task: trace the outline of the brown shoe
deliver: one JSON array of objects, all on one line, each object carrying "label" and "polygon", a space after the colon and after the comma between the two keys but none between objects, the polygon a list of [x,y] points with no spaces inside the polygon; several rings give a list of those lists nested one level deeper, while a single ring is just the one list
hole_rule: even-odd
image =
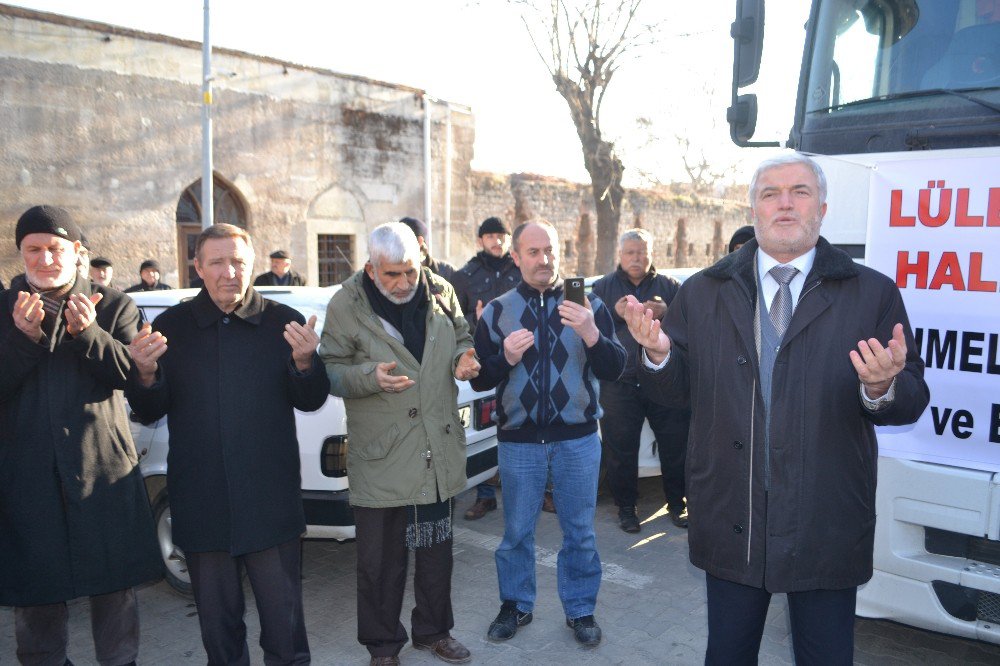
[{"label": "brown shoe", "polygon": [[370,666],[400,666],[400,660],[398,656],[372,656],[370,662]]},{"label": "brown shoe", "polygon": [[553,514],[557,513],[553,498],[551,492],[546,492],[544,495],[542,509],[544,512],[553,513]]},{"label": "brown shoe", "polygon": [[497,500],[493,498],[486,499],[482,498],[477,498],[476,502],[465,512],[464,517],[467,520],[477,520],[483,518],[487,512],[497,510]]},{"label": "brown shoe", "polygon": [[449,635],[431,644],[420,643],[415,638],[412,645],[417,649],[430,651],[439,659],[448,663],[457,664],[466,663],[472,660],[470,651],[454,638]]}]

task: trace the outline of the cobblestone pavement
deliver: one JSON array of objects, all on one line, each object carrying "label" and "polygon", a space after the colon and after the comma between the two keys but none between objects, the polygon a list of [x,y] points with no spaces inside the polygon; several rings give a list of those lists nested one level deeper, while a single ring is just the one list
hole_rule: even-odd
[{"label": "cobblestone pavement", "polygon": [[[605,568],[596,614],[605,638],[597,649],[580,648],[566,627],[556,591],[555,560],[561,538],[556,516],[542,513],[538,528],[538,598],[533,621],[505,644],[488,643],[484,633],[499,608],[493,552],[502,534],[502,508],[475,522],[456,520],[453,599],[456,624],[453,634],[471,650],[476,664],[702,664],[706,632],[703,574],[688,563],[686,531],[675,528],[659,510],[659,478],[641,479],[640,515],[645,521],[640,534],[630,535],[619,531],[612,501],[606,496],[599,500],[597,523],[598,546]],[[355,586],[354,582],[355,550],[354,544],[311,540],[304,545],[305,607],[313,664],[367,664],[368,654],[356,641]],[[884,622],[858,619],[856,626],[856,664],[1000,664],[1000,646],[964,640]],[[141,589],[142,641],[139,663],[145,665],[205,664],[193,601],[174,593],[163,581]],[[792,664],[785,599],[779,594],[772,602],[761,650],[761,664]],[[87,603],[79,600],[70,603],[71,658],[77,666],[94,663]],[[13,611],[0,607],[0,663],[14,663]],[[248,587],[247,623],[253,664],[262,664],[256,613]],[[440,664],[431,656],[407,646],[400,655],[404,664]],[[458,499],[458,516],[474,500],[468,493]],[[403,615],[406,627],[413,601],[411,592],[405,601]]]}]

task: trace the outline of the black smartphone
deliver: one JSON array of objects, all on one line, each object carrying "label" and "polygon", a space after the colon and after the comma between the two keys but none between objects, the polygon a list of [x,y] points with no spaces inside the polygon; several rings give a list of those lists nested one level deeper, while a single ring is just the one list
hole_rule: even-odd
[{"label": "black smartphone", "polygon": [[565,279],[564,284],[565,296],[565,300],[574,302],[582,306],[587,306],[584,285],[584,277],[570,277]]}]

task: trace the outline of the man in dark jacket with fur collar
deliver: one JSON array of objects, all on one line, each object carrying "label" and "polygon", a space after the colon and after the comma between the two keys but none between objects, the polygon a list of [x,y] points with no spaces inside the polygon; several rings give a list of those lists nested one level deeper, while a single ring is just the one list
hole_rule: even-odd
[{"label": "man in dark jacket with fur collar", "polygon": [[689,538],[691,562],[706,572],[709,633],[706,664],[755,664],[771,593],[787,593],[795,657],[797,663],[852,664],[856,590],[872,576],[877,448],[874,426],[913,424],[925,408],[930,396],[899,290],[890,278],[860,265],[818,236],[825,210],[826,179],[816,162],[794,153],[761,163],[750,187],[756,239],[685,282],[661,325],[633,298],[627,314],[630,330],[645,350],[639,380],[652,397],[673,404],[691,403],[692,419],[687,458],[688,501],[692,516]]}]

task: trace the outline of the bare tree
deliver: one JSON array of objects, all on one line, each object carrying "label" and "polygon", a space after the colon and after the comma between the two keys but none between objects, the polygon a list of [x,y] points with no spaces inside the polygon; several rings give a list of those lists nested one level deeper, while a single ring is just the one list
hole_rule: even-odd
[{"label": "bare tree", "polygon": [[624,192],[622,185],[623,163],[615,151],[614,143],[606,139],[601,128],[601,108],[610,82],[622,63],[634,55],[637,49],[650,44],[656,27],[640,24],[636,16],[643,0],[555,0],[508,0],[522,9],[522,19],[538,54],[548,70],[557,91],[566,101],[581,144],[585,167],[591,179],[591,186],[597,218],[597,249],[594,268],[603,274],[614,267],[616,241]]}]

